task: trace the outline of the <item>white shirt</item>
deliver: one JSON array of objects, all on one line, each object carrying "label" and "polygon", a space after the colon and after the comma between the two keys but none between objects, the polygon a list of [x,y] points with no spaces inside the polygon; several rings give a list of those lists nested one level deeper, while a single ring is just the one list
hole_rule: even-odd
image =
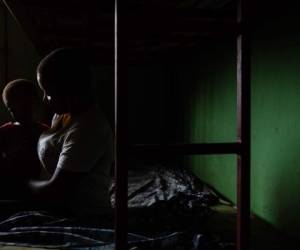
[{"label": "white shirt", "polygon": [[60,115],[54,115],[52,122],[51,129],[42,134],[38,143],[38,152],[39,158],[50,178],[57,168],[63,169],[68,171],[87,174],[76,188],[74,198],[69,203],[69,209],[75,213],[81,215],[97,215],[107,211],[110,207],[109,196],[110,174],[110,170],[113,160],[113,142],[112,133],[109,125],[102,112],[95,108],[91,108],[86,112],[77,117],[72,117],[68,114]]}]

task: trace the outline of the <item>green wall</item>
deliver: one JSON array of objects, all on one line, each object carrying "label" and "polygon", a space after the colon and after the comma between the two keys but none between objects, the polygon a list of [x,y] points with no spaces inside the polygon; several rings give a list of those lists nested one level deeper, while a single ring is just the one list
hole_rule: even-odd
[{"label": "green wall", "polygon": [[[254,27],[252,35],[252,110],[251,137],[252,141],[251,172],[251,193],[252,211],[281,230],[295,237],[300,230],[300,193],[300,111],[300,35],[297,31],[300,18],[292,11],[282,12],[285,16],[278,16],[260,20],[259,25]],[[235,61],[235,43],[231,41],[218,41],[206,47],[203,53],[199,52],[188,66],[181,66],[183,76],[178,79],[178,86],[184,90],[184,86],[194,91],[183,91],[184,98],[189,104],[185,109],[186,123],[185,132],[185,140],[191,142],[215,142],[236,141],[236,118]],[[220,192],[231,200],[235,202],[236,192],[235,184],[236,176],[236,156],[200,156],[187,159],[191,168],[202,179],[215,187]],[[189,84],[183,84],[186,80]]]}]

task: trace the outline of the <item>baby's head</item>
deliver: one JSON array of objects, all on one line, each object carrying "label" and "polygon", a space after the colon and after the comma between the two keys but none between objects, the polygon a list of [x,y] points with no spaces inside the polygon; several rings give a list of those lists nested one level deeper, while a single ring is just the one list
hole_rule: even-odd
[{"label": "baby's head", "polygon": [[3,90],[2,94],[2,98],[5,105],[8,110],[16,122],[18,122],[21,124],[34,122],[37,103],[39,97],[38,96],[37,90],[34,84],[30,81],[23,79],[18,79],[12,81],[7,84]]}]

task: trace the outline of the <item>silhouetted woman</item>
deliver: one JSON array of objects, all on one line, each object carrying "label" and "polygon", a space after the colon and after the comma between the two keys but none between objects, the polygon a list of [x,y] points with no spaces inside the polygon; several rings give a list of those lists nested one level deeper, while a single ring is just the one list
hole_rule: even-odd
[{"label": "silhouetted woman", "polygon": [[57,49],[42,59],[37,69],[37,77],[39,85],[44,94],[44,101],[55,111],[50,130],[42,134],[38,142],[38,152],[39,158],[44,168],[44,180],[30,181],[29,186],[31,195],[36,201],[46,204],[51,204],[51,208],[61,210],[79,216],[97,216],[107,213],[110,209],[109,195],[108,191],[110,182],[109,172],[113,159],[113,144],[111,128],[103,114],[98,108],[93,99],[89,63],[88,59],[82,52],[75,49]]}]

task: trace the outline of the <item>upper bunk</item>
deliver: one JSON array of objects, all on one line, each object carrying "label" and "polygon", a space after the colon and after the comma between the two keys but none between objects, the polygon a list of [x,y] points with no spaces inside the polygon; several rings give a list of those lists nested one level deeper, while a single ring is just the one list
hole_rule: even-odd
[{"label": "upper bunk", "polygon": [[[155,0],[128,0],[125,5],[120,5],[118,12],[119,27],[126,40],[126,44],[130,61],[134,62],[169,57],[175,50],[176,53],[192,51],[203,43],[207,38],[215,37],[234,36],[238,30],[236,18],[236,0],[167,0],[163,1]],[[101,1],[93,0],[81,1],[77,0],[69,1],[54,0],[50,1],[30,0],[3,0],[11,13],[31,40],[39,53],[43,55],[56,48],[68,46],[85,47],[93,50],[97,63],[113,65],[114,56],[115,12],[114,1]]]}]

